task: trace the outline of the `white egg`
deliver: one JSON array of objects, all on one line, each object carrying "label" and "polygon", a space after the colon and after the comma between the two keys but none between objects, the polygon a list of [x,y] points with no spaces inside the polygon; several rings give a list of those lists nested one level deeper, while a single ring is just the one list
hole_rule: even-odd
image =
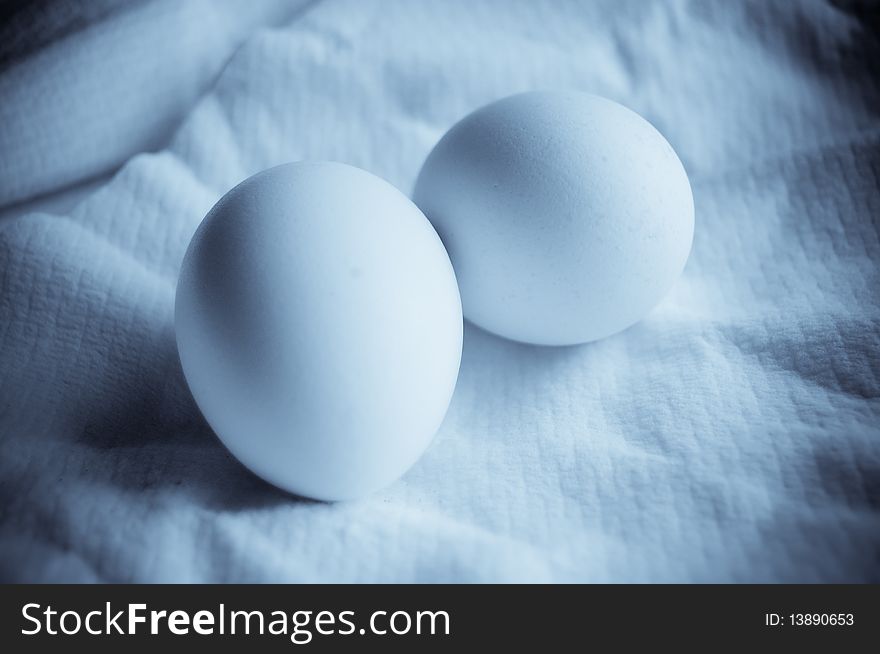
[{"label": "white egg", "polygon": [[299,495],[325,500],[352,499],[387,485],[404,473],[428,447],[446,412],[459,370],[462,341],[461,305],[453,270],[443,245],[429,222],[414,204],[390,184],[360,169],[335,162],[285,164],[254,175],[227,193],[204,218],[185,255],[177,288],[175,315],[177,343],[185,377],[200,410],[224,444],[248,468],[271,483]]},{"label": "white egg", "polygon": [[451,128],[430,153],[417,180],[413,199],[434,225],[446,245],[458,278],[465,317],[487,330],[514,340],[549,345],[585,343],[616,333],[641,319],[667,292],[684,268],[693,241],[694,201],[686,172],[671,146],[655,128],[633,111],[606,99],[578,92],[532,92],[508,97],[473,112]]}]

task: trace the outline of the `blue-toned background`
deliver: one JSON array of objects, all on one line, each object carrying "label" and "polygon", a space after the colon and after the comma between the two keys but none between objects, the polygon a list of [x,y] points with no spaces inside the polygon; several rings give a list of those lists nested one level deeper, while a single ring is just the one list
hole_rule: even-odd
[{"label": "blue-toned background", "polygon": [[[880,155],[878,14],[869,2],[782,1],[391,1],[259,2],[60,0],[9,9],[0,32],[0,350],[0,569],[6,581],[880,581],[880,297],[877,274]],[[206,211],[227,188],[264,167],[302,158],[334,159],[365,167],[409,192],[424,157],[446,128],[473,108],[509,93],[536,88],[575,88],[607,96],[642,113],[670,140],[690,173],[696,201],[696,237],[690,263],[670,296],[641,323],[604,341],[576,348],[546,349],[509,343],[467,326],[460,381],[444,426],[423,459],[399,483],[362,501],[332,505],[299,501],[257,480],[227,454],[198,414],[182,379],[174,343],[172,309],[177,270],[189,237]]]}]

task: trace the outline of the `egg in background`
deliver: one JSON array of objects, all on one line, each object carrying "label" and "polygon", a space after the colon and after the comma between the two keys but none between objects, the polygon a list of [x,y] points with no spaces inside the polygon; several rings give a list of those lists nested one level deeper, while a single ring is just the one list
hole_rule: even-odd
[{"label": "egg in background", "polygon": [[636,113],[610,100],[580,92],[532,92],[507,97],[474,111],[452,127],[430,153],[417,178],[413,198],[438,231],[447,248],[458,279],[465,317],[484,329],[510,339],[541,345],[571,345],[596,340],[620,331],[641,319],[663,298],[683,270],[691,248],[694,226],[694,203],[686,171],[671,146],[655,128]]}]

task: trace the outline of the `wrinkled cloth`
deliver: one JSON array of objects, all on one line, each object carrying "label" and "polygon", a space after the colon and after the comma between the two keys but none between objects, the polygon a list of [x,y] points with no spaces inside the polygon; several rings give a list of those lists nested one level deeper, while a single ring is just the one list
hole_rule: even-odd
[{"label": "wrinkled cloth", "polygon": [[[880,140],[877,15],[860,2],[482,2],[326,1],[247,38],[162,151],[133,157],[113,179],[64,216],[34,213],[0,222],[0,570],[7,581],[386,582],[743,582],[880,581],[880,296],[878,292]],[[399,482],[363,500],[327,505],[294,498],[255,478],[227,453],[205,423],[187,390],[176,354],[172,310],[177,271],[190,236],[208,209],[229,187],[265,167],[298,159],[332,159],[367,168],[408,192],[429,149],[458,118],[489,101],[524,89],[573,88],[610,97],[641,113],[669,139],[690,174],[697,209],[694,247],[685,272],[668,297],[639,324],[611,338],[574,348],[542,348],[508,342],[467,324],[460,377],[447,418],[428,452]]]},{"label": "wrinkled cloth", "polygon": [[215,78],[235,48],[259,27],[283,22],[306,4],[306,0],[147,0],[32,0],[13,9],[0,23],[0,205],[28,200],[54,190],[76,185],[112,171],[136,153],[163,146],[177,124]]}]

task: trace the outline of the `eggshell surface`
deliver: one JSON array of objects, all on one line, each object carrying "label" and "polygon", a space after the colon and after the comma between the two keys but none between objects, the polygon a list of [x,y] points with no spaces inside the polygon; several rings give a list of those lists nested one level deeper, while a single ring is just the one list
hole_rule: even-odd
[{"label": "eggshell surface", "polygon": [[508,97],[474,111],[452,127],[429,154],[416,183],[413,199],[434,225],[446,245],[458,279],[465,317],[487,330],[511,339],[542,345],[567,345],[592,341],[619,332],[642,318],[661,300],[684,269],[693,240],[694,204],[686,171],[670,145],[654,127],[636,113],[610,100],[580,92],[533,92]]},{"label": "eggshell surface", "polygon": [[455,277],[447,253],[430,223],[410,200],[388,183],[358,168],[330,162],[284,164],[250,177],[221,198],[199,226],[184,257],[175,300],[176,335],[182,368],[195,400],[219,438],[242,463],[264,479],[295,494],[323,500],[339,500],[359,497],[393,482],[411,466],[429,445],[447,410],[458,373],[462,343],[462,311]]}]

